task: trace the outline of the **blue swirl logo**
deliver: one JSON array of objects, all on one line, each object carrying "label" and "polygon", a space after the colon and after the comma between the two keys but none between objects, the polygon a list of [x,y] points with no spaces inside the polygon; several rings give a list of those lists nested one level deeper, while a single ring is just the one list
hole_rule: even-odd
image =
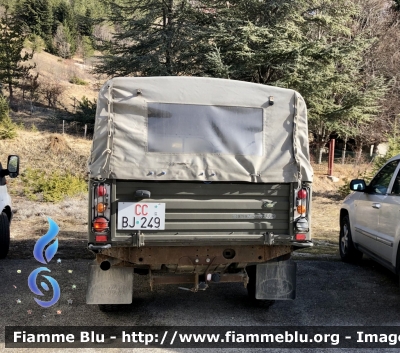
[{"label": "blue swirl logo", "polygon": [[[48,218],[49,226],[48,232],[37,241],[34,247],[33,254],[35,259],[39,262],[43,264],[49,263],[56,253],[58,249],[58,239],[55,239],[58,233],[59,229],[58,225],[50,218]],[[50,276],[42,275],[50,284],[53,289],[53,298],[49,301],[44,301],[34,298],[37,303],[38,304],[43,307],[49,307],[55,304],[60,299],[60,288],[58,282]],[[34,294],[42,296],[44,295],[37,285],[37,278],[40,272],[44,271],[51,272],[47,267],[41,267],[32,271],[28,278],[28,285],[30,289]],[[47,283],[42,281],[40,284],[42,290],[49,291],[49,287]],[[51,244],[50,244],[54,239],[56,240]]]}]

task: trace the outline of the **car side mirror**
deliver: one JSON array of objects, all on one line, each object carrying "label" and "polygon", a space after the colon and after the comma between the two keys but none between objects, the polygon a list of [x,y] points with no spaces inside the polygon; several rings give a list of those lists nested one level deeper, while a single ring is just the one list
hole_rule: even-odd
[{"label": "car side mirror", "polygon": [[10,178],[14,178],[18,176],[19,174],[19,156],[15,155],[11,155],[9,156],[8,157],[8,161],[7,166],[8,174]]},{"label": "car side mirror", "polygon": [[366,191],[367,187],[365,181],[361,179],[353,179],[355,180],[351,180],[350,185],[350,189],[353,191],[358,191],[362,192]]}]

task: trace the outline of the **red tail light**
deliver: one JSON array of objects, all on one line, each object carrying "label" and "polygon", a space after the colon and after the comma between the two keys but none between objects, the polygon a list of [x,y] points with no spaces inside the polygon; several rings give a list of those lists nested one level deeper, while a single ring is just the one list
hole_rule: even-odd
[{"label": "red tail light", "polygon": [[298,192],[298,198],[301,199],[306,199],[307,197],[307,191],[304,189],[300,189]]},{"label": "red tail light", "polygon": [[295,240],[300,240],[298,241],[306,240],[306,234],[296,234],[295,236]]},{"label": "red tail light", "polygon": [[295,200],[295,209],[294,232],[294,241],[307,241],[307,238],[310,239],[309,231],[310,231],[308,219],[309,213],[310,202],[311,194],[311,189],[305,184],[303,184],[301,189],[300,189],[294,194],[296,195]]},{"label": "red tail light", "polygon": [[106,235],[96,235],[95,237],[95,241],[98,242],[107,242],[107,240],[108,240]]},{"label": "red tail light", "polygon": [[103,185],[99,185],[97,188],[97,196],[105,196],[107,194],[107,190],[105,186]]},{"label": "red tail light", "polygon": [[107,219],[103,217],[97,217],[99,218],[95,218],[93,222],[93,228],[95,232],[102,232],[107,231],[109,227],[109,223]]}]

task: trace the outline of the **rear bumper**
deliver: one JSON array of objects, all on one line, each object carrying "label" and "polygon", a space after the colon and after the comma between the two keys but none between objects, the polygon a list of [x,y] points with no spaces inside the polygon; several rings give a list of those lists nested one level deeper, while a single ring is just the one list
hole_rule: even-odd
[{"label": "rear bumper", "polygon": [[291,245],[297,248],[309,248],[314,246],[313,242],[312,241],[308,241],[302,242],[294,241],[290,243],[293,244]]},{"label": "rear bumper", "polygon": [[228,246],[219,245],[195,246],[179,246],[161,247],[155,246],[138,248],[130,247],[112,247],[101,251],[96,256],[98,262],[105,261],[124,261],[139,266],[149,266],[154,269],[160,269],[162,265],[177,265],[171,267],[175,270],[180,269],[183,271],[201,271],[207,269],[218,269],[218,272],[224,272],[223,269],[233,263],[242,264],[240,267],[244,267],[250,264],[264,263],[270,260],[290,254],[294,250],[292,246],[278,245],[271,246],[267,245],[235,245],[231,244]]},{"label": "rear bumper", "polygon": [[114,246],[127,246],[136,247],[159,246],[213,246],[244,245],[280,245],[302,247],[310,247],[310,241],[302,242],[294,241],[290,235],[282,235],[270,233],[258,234],[235,234],[233,231],[232,234],[178,234],[145,234],[141,233],[121,236],[121,234],[111,238],[111,244]]}]

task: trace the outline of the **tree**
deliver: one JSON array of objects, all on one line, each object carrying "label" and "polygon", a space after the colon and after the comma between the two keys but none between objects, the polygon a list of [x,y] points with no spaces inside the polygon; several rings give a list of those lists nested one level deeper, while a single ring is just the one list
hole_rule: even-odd
[{"label": "tree", "polygon": [[80,35],[85,36],[91,36],[93,32],[94,21],[92,17],[92,13],[90,9],[87,9],[84,16],[80,15],[77,16],[78,32],[79,30]]},{"label": "tree", "polygon": [[54,36],[54,47],[56,51],[57,55],[65,59],[70,57],[72,53],[71,50],[71,44],[69,43],[68,36],[69,38],[68,28],[64,27],[61,23],[59,25],[56,32]]},{"label": "tree", "polygon": [[40,36],[46,41],[49,41],[52,33],[52,26],[53,20],[52,9],[49,0],[26,0],[18,3],[15,10],[15,14],[16,18],[29,28],[33,35],[34,34]]},{"label": "tree", "polygon": [[100,48],[105,54],[96,70],[100,73],[125,76],[132,75],[201,75],[206,54],[210,45],[204,37],[204,28],[208,14],[201,12],[189,2],[182,0],[170,0],[163,2],[156,0],[134,1],[122,0],[117,2],[113,1],[108,2],[111,8],[109,21],[114,22],[115,32],[111,41],[103,41]]},{"label": "tree", "polygon": [[385,103],[381,107],[370,125],[363,134],[366,142],[376,145],[387,140],[389,136],[397,131],[399,127],[396,121],[400,113],[400,109],[398,103],[398,98],[400,95],[400,74],[398,69],[400,64],[400,14],[393,5],[393,1],[383,0],[366,0],[360,3],[361,8],[360,15],[356,22],[357,25],[354,30],[358,32],[362,31],[366,33],[371,37],[376,38],[369,52],[363,59],[365,70],[365,78],[368,80],[378,75],[383,76],[388,84],[388,89],[385,94]]},{"label": "tree", "polygon": [[58,82],[56,82],[52,80],[41,80],[43,81],[39,81],[39,92],[43,95],[45,100],[47,100],[49,108],[56,108],[59,103],[61,97],[65,90],[65,86],[64,86]]},{"label": "tree", "polygon": [[29,33],[22,27],[20,23],[14,20],[6,11],[2,18],[0,20],[0,82],[4,83],[8,88],[10,104],[12,107],[14,94],[14,87],[19,85],[21,79],[29,76],[30,70],[34,68],[36,64],[31,64],[27,62],[33,57],[33,52],[23,51],[25,39],[28,37]]},{"label": "tree", "polygon": [[78,47],[79,52],[81,55],[84,61],[85,64],[87,60],[87,59],[93,56],[94,52],[93,46],[90,37],[84,36],[82,36],[80,41]]},{"label": "tree", "polygon": [[90,101],[87,97],[83,96],[81,101],[78,102],[77,111],[72,120],[72,121],[76,121],[79,125],[83,125],[88,124],[90,129],[92,129],[94,125],[96,112],[97,102],[96,100],[92,101]]},{"label": "tree", "polygon": [[16,132],[16,128],[15,124],[11,121],[11,119],[9,115],[9,108],[8,103],[5,97],[1,95],[0,96],[0,139],[11,139],[15,137],[17,133]]},{"label": "tree", "polygon": [[351,31],[354,19],[359,13],[359,8],[353,3],[346,0],[337,1],[285,2],[278,6],[271,0],[266,7],[264,2],[256,2],[246,11],[247,2],[237,2],[235,10],[227,9],[224,16],[218,19],[218,30],[212,37],[218,50],[218,59],[215,66],[211,68],[211,75],[219,76],[222,68],[225,77],[268,84],[296,89],[304,96],[309,110],[309,129],[313,133],[318,155],[317,160],[321,163],[321,152],[333,132],[342,135],[354,135],[354,126],[364,126],[378,113],[378,109],[387,87],[385,80],[378,75],[367,78],[363,59],[374,42],[362,32],[355,35]]},{"label": "tree", "polygon": [[75,15],[72,8],[70,4],[62,0],[58,5],[54,7],[53,15],[54,19],[53,28],[53,33],[55,36],[59,35],[60,25],[63,33],[64,40],[69,44],[68,48],[69,48],[70,55],[74,54],[77,48],[78,35],[77,26]]},{"label": "tree", "polygon": [[119,1],[109,1],[113,10],[109,19],[114,25],[115,30],[113,38],[101,47],[107,51],[96,70],[109,75],[139,76],[156,75],[192,75],[221,77],[297,89],[303,96],[309,108],[309,126],[320,152],[333,132],[343,135],[354,134],[356,126],[366,126],[376,114],[387,89],[387,81],[379,75],[366,75],[364,59],[373,44],[374,36],[365,35],[364,31],[354,33],[355,20],[360,16],[360,8],[356,2],[345,0],[282,0],[234,0],[229,2],[220,0],[170,0],[166,1],[152,0]]}]

